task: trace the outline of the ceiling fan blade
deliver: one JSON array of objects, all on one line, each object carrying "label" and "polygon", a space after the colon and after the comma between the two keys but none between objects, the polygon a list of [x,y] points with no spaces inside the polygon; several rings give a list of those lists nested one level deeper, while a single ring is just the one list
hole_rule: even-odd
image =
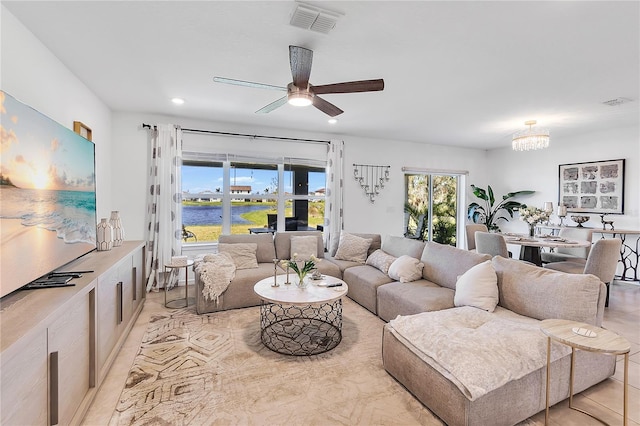
[{"label": "ceiling fan blade", "polygon": [[374,80],[367,80],[347,82],[331,84],[316,86],[312,86],[311,91],[315,94],[344,93],[366,92],[373,91],[380,91],[384,89],[384,79],[376,79]]},{"label": "ceiling fan blade", "polygon": [[256,111],[256,113],[268,113],[282,106],[287,103],[287,96],[285,96],[275,101]]},{"label": "ceiling fan blade", "polygon": [[213,80],[215,82],[235,85],[256,88],[273,90],[282,91],[286,91],[287,89],[286,87],[276,86],[260,83],[251,82],[240,80],[232,79],[221,77],[214,77]]},{"label": "ceiling fan blade", "polygon": [[313,96],[313,105],[318,109],[328,115],[334,117],[344,112],[339,108],[327,101],[317,96]]},{"label": "ceiling fan blade", "polygon": [[289,48],[290,64],[293,80],[293,84],[300,89],[306,89],[308,85],[311,70],[313,54],[311,50],[304,48],[290,45]]}]

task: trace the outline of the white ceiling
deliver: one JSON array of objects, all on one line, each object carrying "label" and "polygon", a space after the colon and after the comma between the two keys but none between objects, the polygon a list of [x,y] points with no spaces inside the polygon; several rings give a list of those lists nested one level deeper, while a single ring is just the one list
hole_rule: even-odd
[{"label": "white ceiling", "polygon": [[[640,1],[470,1],[332,1],[308,2],[344,14],[328,36],[288,25],[295,6],[294,1],[5,1],[1,2],[72,71],[114,111],[150,113],[271,127],[489,149],[510,145],[510,134],[525,127],[523,121],[533,119],[551,131],[552,143],[562,144],[563,136],[639,124]],[[334,126],[327,124],[328,117],[313,107],[301,108],[286,105],[266,115],[253,112],[282,96],[280,92],[213,83],[213,75],[281,86],[291,81],[287,46],[298,45],[315,51],[310,82],[315,85],[383,77],[386,86],[383,92],[322,95],[345,111]],[[633,101],[613,108],[601,103],[619,96]],[[173,97],[183,97],[187,102],[178,108],[169,101]]]}]

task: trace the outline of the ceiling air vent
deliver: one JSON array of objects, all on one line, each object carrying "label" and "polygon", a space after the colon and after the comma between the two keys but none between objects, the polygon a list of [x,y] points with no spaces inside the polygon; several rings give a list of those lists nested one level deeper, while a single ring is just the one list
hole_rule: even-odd
[{"label": "ceiling air vent", "polygon": [[622,97],[618,98],[616,98],[605,101],[603,104],[609,106],[617,106],[626,103],[631,102],[631,99]]},{"label": "ceiling air vent", "polygon": [[318,8],[317,7],[304,4],[297,4],[291,18],[290,24],[297,27],[327,34],[335,27],[336,23],[340,16],[338,13]]}]

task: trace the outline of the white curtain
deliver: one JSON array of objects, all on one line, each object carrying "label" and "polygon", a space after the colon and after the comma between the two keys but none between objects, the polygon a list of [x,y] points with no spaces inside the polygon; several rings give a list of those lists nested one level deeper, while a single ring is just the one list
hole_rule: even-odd
[{"label": "white curtain", "polygon": [[344,141],[331,141],[328,147],[327,170],[326,177],[327,181],[326,190],[326,198],[324,228],[324,243],[327,250],[331,256],[335,255],[338,246],[340,234],[343,228],[343,207],[344,173]]},{"label": "white curtain", "polygon": [[[171,262],[171,257],[181,254],[182,222],[182,194],[180,172],[182,161],[182,131],[179,127],[169,124],[156,126],[149,131],[149,143],[148,162],[149,166],[146,221],[147,225],[146,250],[147,291],[163,286],[164,265]],[[167,278],[167,286],[171,287],[177,284],[177,273]],[[171,271],[179,271],[178,267]]]}]

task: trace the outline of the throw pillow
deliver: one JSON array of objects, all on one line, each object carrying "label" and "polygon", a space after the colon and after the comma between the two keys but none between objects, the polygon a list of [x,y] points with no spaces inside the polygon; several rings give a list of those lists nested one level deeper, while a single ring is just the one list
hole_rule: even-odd
[{"label": "throw pillow", "polygon": [[406,255],[402,255],[395,260],[390,266],[388,272],[389,277],[393,279],[398,280],[403,283],[415,281],[422,278],[424,263],[413,257]]},{"label": "throw pillow", "polygon": [[341,233],[338,248],[334,259],[351,261],[361,263],[365,263],[369,248],[372,242],[372,239],[366,239],[347,233]]},{"label": "throw pillow", "polygon": [[393,256],[388,254],[381,249],[377,249],[366,259],[366,264],[374,267],[386,274],[388,274],[388,270],[391,265],[397,258]]},{"label": "throw pillow", "polygon": [[318,237],[310,235],[308,236],[292,236],[290,242],[291,240],[291,250],[290,250],[292,259],[296,255],[297,260],[301,260],[305,261],[309,260],[312,256],[317,257]]},{"label": "throw pillow", "polygon": [[256,258],[257,247],[257,243],[218,243],[218,251],[221,253],[228,253],[233,259],[237,269],[245,269],[258,268],[257,257]]},{"label": "throw pillow", "polygon": [[471,268],[458,278],[455,291],[454,302],[454,306],[471,306],[491,312],[493,312],[499,300],[499,295],[497,283],[497,275],[490,259]]}]

